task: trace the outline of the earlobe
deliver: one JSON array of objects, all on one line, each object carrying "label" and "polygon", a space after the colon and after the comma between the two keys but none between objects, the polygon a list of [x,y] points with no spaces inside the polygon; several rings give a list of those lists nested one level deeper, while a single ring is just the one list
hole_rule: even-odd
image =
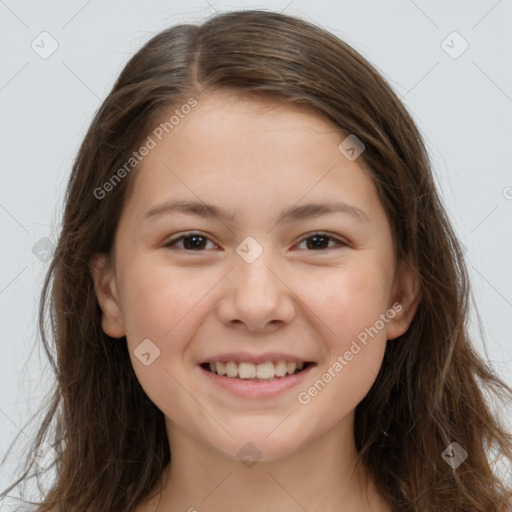
[{"label": "earlobe", "polygon": [[386,336],[388,340],[392,340],[404,334],[409,329],[421,301],[422,296],[419,284],[419,276],[415,270],[403,260],[399,266],[398,272],[395,279],[394,290],[390,306],[395,312],[394,317],[389,321],[386,331]]},{"label": "earlobe", "polygon": [[90,263],[91,273],[93,278],[95,293],[100,307],[102,311],[102,317],[101,321],[103,331],[108,335],[115,338],[123,337],[126,334],[124,321],[119,301],[115,277],[114,273],[109,265],[105,254],[96,254],[91,259]]}]

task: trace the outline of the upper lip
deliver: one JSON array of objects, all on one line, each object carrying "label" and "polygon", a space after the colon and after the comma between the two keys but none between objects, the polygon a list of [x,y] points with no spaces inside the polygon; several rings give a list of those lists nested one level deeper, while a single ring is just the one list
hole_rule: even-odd
[{"label": "upper lip", "polygon": [[303,358],[293,355],[275,352],[270,352],[258,355],[245,352],[233,352],[229,353],[225,353],[216,355],[206,358],[198,364],[230,361],[241,362],[249,362],[255,364],[271,361],[302,362],[312,362],[311,359]]}]

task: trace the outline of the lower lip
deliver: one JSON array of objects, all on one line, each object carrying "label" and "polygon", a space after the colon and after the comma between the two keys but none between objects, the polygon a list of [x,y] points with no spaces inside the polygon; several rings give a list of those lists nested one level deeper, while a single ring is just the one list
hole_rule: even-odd
[{"label": "lower lip", "polygon": [[209,381],[215,384],[237,396],[245,398],[266,398],[278,395],[292,388],[302,382],[308,374],[317,364],[308,364],[308,367],[298,373],[267,382],[256,382],[235,378],[231,378],[215,374],[199,366],[201,371]]}]

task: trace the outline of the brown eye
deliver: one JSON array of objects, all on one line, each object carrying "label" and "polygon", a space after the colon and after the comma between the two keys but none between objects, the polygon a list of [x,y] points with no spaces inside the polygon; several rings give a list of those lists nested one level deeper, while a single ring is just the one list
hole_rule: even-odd
[{"label": "brown eye", "polygon": [[[209,241],[216,248],[217,246],[207,237],[199,233],[186,233],[168,242],[164,246],[180,251],[193,252],[202,252],[208,249],[207,245]],[[347,244],[341,240],[326,233],[320,232],[304,237],[299,244],[307,243],[305,247],[308,251],[320,251],[330,249],[333,247],[332,242],[336,246],[346,246]]]},{"label": "brown eye", "polygon": [[[178,250],[185,251],[200,252],[205,250],[205,246],[209,240],[215,247],[217,246],[206,237],[198,233],[192,233],[183,235],[165,244],[165,247],[172,247]],[[181,242],[184,242],[182,247],[176,246]]]},{"label": "brown eye", "polygon": [[335,241],[337,245],[347,245],[342,241],[325,233],[315,233],[307,237],[302,240],[299,245],[306,242],[306,248],[309,250],[326,250],[332,247],[328,247],[330,241]]}]

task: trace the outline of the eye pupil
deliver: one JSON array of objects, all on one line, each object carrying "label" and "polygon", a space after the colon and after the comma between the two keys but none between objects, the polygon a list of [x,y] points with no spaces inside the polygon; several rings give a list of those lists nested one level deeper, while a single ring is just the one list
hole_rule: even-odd
[{"label": "eye pupil", "polygon": [[[323,235],[316,235],[312,237],[309,240],[313,241],[312,247],[319,248],[317,247],[322,247],[325,245],[325,241],[329,238]],[[312,246],[308,244],[310,248]]]},{"label": "eye pupil", "polygon": [[[193,236],[184,237],[183,239],[185,248],[187,249],[191,248],[191,247],[196,249],[201,247],[202,243],[204,243],[204,237],[197,235],[191,235]],[[191,244],[186,242],[189,241],[193,240],[195,241]]]}]

